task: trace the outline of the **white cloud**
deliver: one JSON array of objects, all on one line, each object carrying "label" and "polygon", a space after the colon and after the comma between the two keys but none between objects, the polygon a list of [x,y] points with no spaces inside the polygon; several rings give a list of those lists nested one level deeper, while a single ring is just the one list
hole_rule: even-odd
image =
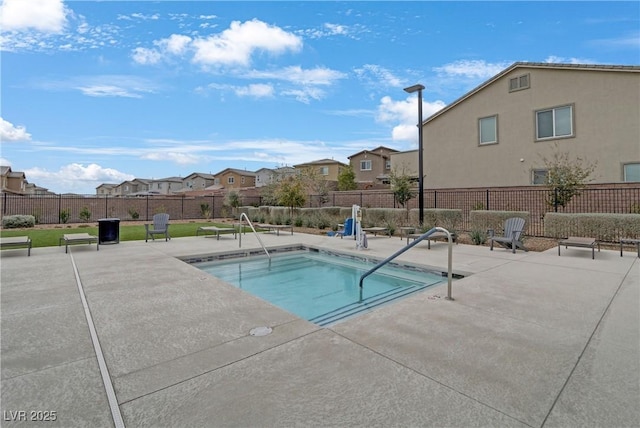
[{"label": "white cloud", "polygon": [[140,157],[143,159],[157,161],[167,161],[176,163],[180,165],[185,165],[201,163],[204,159],[204,157],[200,155],[194,155],[182,152],[161,151],[163,152],[159,152],[149,153]]},{"label": "white cloud", "polygon": [[591,64],[596,63],[592,60],[572,57],[570,58],[555,56],[548,56],[544,61],[544,62],[549,63],[562,63],[567,64],[565,63],[574,64]]},{"label": "white cloud", "polygon": [[264,84],[252,84],[245,87],[238,87],[235,91],[238,96],[248,96],[256,98],[273,97],[274,93],[274,89],[272,85]]},{"label": "white cloud", "polygon": [[24,170],[26,176],[28,181],[49,189],[64,188],[72,192],[83,193],[95,193],[95,188],[102,183],[119,183],[126,180],[132,180],[136,176],[110,168],[106,168],[94,163],[87,165],[77,163],[73,163],[61,167],[58,171],[50,171],[37,167]]},{"label": "white cloud", "polygon": [[24,126],[16,126],[0,117],[0,142],[17,141],[31,141],[31,134],[29,134]]},{"label": "white cloud", "polygon": [[41,89],[52,91],[60,91],[77,90],[88,96],[97,97],[112,97],[141,98],[143,95],[156,92],[157,88],[155,84],[145,78],[129,75],[97,75],[95,76],[77,76],[65,81],[49,81],[43,80],[38,82],[35,86]]},{"label": "white cloud", "polygon": [[304,69],[299,66],[293,66],[280,69],[264,71],[251,70],[239,77],[254,79],[275,79],[303,85],[331,85],[337,80],[347,78],[346,74],[339,71],[330,69],[323,67],[319,67],[311,69]]},{"label": "white cloud", "polygon": [[138,47],[133,50],[132,55],[132,59],[137,63],[144,65],[150,65],[159,63],[162,59],[162,54],[158,51],[153,49]]},{"label": "white cloud", "polygon": [[397,88],[405,86],[403,81],[392,73],[391,71],[378,65],[370,64],[366,64],[360,68],[354,70],[357,76],[364,81],[370,86],[377,87],[386,87]]},{"label": "white cloud", "polygon": [[32,29],[47,33],[59,33],[63,31],[66,23],[66,17],[67,11],[62,0],[5,0],[0,7],[0,27],[2,27],[2,31],[21,31]]},{"label": "white cloud", "polygon": [[[410,95],[405,100],[399,101],[394,101],[388,96],[382,98],[378,107],[377,121],[385,123],[394,123],[401,122],[397,125],[395,125],[392,131],[392,139],[395,141],[414,141],[417,145],[418,135],[418,97],[414,95]],[[445,107],[444,101],[423,102],[423,120]]]},{"label": "white cloud", "polygon": [[157,45],[167,52],[174,55],[181,55],[184,53],[192,39],[187,36],[174,34],[169,37],[158,42],[157,41]]},{"label": "white cloud", "polygon": [[8,159],[0,157],[0,165],[5,166],[12,166],[12,163]]},{"label": "white cloud", "polygon": [[433,68],[435,71],[445,75],[454,76],[461,76],[476,79],[487,79],[492,77],[499,73],[514,62],[487,63],[483,60],[460,60],[440,67]]},{"label": "white cloud", "polygon": [[207,66],[232,65],[248,66],[251,62],[252,55],[258,51],[264,51],[273,54],[280,54],[287,51],[296,52],[302,48],[302,39],[294,34],[287,32],[276,26],[272,26],[255,19],[243,23],[239,21],[233,21],[228,29],[205,38],[201,37],[193,39],[187,36],[174,34],[167,38],[154,41],[155,49],[140,47],[133,50],[132,57],[135,61],[141,64],[154,64],[177,55],[182,55],[190,49],[194,51],[192,62]]}]

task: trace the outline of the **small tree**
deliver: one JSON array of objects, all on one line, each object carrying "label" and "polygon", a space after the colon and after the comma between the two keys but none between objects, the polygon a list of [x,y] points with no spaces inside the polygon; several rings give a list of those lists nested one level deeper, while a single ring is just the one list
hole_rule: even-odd
[{"label": "small tree", "polygon": [[312,193],[318,196],[320,205],[322,205],[329,201],[329,182],[324,177],[320,175],[319,171],[310,168],[303,171],[299,178],[302,190],[306,190],[308,193]]},{"label": "small tree", "polygon": [[79,213],[79,218],[86,222],[88,222],[90,219],[92,214],[88,207],[86,206],[84,206]]},{"label": "small tree", "polygon": [[240,196],[238,192],[232,190],[227,193],[225,200],[225,205],[226,205],[232,208],[232,214],[235,216],[237,212],[237,208],[241,205]]},{"label": "small tree", "polygon": [[582,190],[588,182],[592,181],[591,175],[593,174],[597,166],[597,162],[591,162],[579,157],[571,159],[569,153],[559,151],[556,145],[556,149],[550,158],[543,157],[543,161],[547,170],[547,187],[550,189],[546,199],[547,204],[557,209],[558,206],[564,207],[569,204],[573,197],[580,195]]},{"label": "small tree", "polygon": [[68,222],[70,215],[70,210],[68,209],[62,209],[59,213],[59,219],[61,223],[65,224]]},{"label": "small tree", "polygon": [[352,164],[347,167],[342,169],[338,176],[338,190],[342,191],[346,191],[353,190],[357,189],[357,184],[355,180],[355,174]]},{"label": "small tree", "polygon": [[407,207],[407,219],[409,212],[407,202],[415,196],[415,194],[412,190],[412,185],[411,178],[408,176],[403,168],[399,173],[397,169],[392,170],[389,175],[390,181],[390,187],[393,193],[395,200],[403,207]]},{"label": "small tree", "polygon": [[293,218],[295,208],[299,208],[305,205],[306,200],[302,182],[297,177],[289,177],[281,181],[277,193],[278,201],[280,205],[289,207],[290,211],[290,217]]},{"label": "small tree", "polygon": [[200,206],[202,216],[206,219],[209,220],[211,216],[211,211],[208,203],[201,203]]}]

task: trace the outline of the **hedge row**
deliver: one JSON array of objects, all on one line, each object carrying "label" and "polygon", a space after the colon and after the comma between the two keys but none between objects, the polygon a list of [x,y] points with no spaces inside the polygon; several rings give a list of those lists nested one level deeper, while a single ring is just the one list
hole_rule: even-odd
[{"label": "hedge row", "polygon": [[545,236],[559,238],[565,238],[570,236],[583,237],[592,237],[602,241],[615,242],[622,238],[640,238],[640,214],[620,214],[598,213],[581,213],[577,214],[555,213],[546,213],[544,219],[544,230]]}]

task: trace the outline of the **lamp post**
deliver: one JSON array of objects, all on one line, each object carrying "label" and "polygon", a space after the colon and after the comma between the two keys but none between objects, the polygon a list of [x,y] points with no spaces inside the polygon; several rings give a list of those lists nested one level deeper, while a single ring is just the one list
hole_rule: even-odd
[{"label": "lamp post", "polygon": [[422,124],[423,120],[422,113],[422,91],[426,88],[421,84],[417,84],[403,89],[405,92],[410,93],[418,92],[418,157],[418,181],[419,193],[418,197],[419,205],[419,223],[422,227],[424,218],[424,202],[423,161],[423,128]]}]

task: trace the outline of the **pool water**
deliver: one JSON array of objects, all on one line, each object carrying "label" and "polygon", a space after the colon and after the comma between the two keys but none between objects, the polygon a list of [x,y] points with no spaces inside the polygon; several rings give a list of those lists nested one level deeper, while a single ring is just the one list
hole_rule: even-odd
[{"label": "pool water", "polygon": [[276,255],[269,261],[268,257],[242,258],[197,264],[198,268],[212,275],[301,317],[320,325],[328,325],[367,311],[445,281],[441,274],[424,270],[408,269],[386,265],[367,277],[363,282],[363,298],[360,302],[359,280],[362,274],[374,267],[374,263],[352,257],[318,252],[303,251],[292,254]]}]

